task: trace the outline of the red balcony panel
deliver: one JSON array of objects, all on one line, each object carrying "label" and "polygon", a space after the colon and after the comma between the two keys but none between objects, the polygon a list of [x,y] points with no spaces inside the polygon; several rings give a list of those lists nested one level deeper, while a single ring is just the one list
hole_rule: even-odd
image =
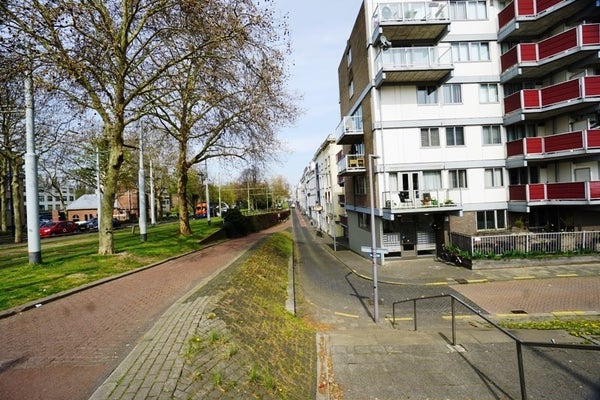
[{"label": "red balcony panel", "polygon": [[520,92],[518,92],[510,95],[504,98],[504,103],[505,113],[509,113],[513,111],[517,110],[521,108],[521,99]]},{"label": "red balcony panel", "polygon": [[513,185],[509,186],[509,197],[510,201],[525,201],[527,200],[526,195],[526,185]]},{"label": "red balcony panel", "polygon": [[519,45],[520,51],[520,62],[526,62],[528,61],[533,62],[537,61],[539,57],[538,54],[538,46],[534,43],[524,43]]},{"label": "red balcony panel", "polygon": [[596,129],[594,130],[588,130],[587,133],[587,144],[588,148],[596,148],[600,147],[600,130]]},{"label": "red balcony panel", "polygon": [[507,151],[507,157],[522,155],[525,153],[524,146],[524,139],[521,139],[513,141],[507,143],[506,145]]},{"label": "red balcony panel", "polygon": [[514,2],[509,4],[502,10],[500,12],[498,15],[499,25],[500,29],[506,25],[515,18],[515,6]]},{"label": "red balcony panel", "polygon": [[540,137],[535,137],[537,138],[526,138],[525,141],[525,154],[539,154],[543,153],[543,143],[544,139]]},{"label": "red balcony panel", "polygon": [[544,138],[545,142],[545,152],[555,152],[569,150],[581,149],[584,147],[583,140],[582,131],[572,132],[571,133],[548,136]]},{"label": "red balcony panel", "polygon": [[582,45],[595,45],[600,44],[600,24],[591,24],[587,25],[582,25]]},{"label": "red balcony panel", "polygon": [[502,71],[506,70],[510,67],[517,64],[519,61],[518,51],[519,51],[521,45],[519,45],[512,48],[501,56],[501,65]]},{"label": "red balcony panel", "polygon": [[590,199],[592,200],[596,200],[600,199],[600,181],[590,181],[589,183]]},{"label": "red balcony panel", "polygon": [[523,108],[540,108],[542,104],[541,91],[536,89],[527,89],[522,91],[523,97]]},{"label": "red balcony panel", "polygon": [[536,14],[535,0],[513,0],[517,2],[517,16],[530,16]]},{"label": "red balcony panel", "polygon": [[540,59],[546,58],[575,47],[578,45],[577,30],[578,29],[574,28],[554,36],[542,41],[538,45],[539,51],[539,55]]},{"label": "red balcony panel", "polygon": [[545,200],[546,197],[545,192],[545,185],[543,184],[530,184],[528,185],[527,185],[529,196],[529,200],[532,201],[541,200]]},{"label": "red balcony panel", "polygon": [[583,89],[585,97],[589,97],[600,96],[600,76],[589,76],[583,78],[584,82],[584,89]]},{"label": "red balcony panel", "polygon": [[539,13],[565,0],[537,0],[537,8],[536,13]]},{"label": "red balcony panel", "polygon": [[557,183],[547,184],[547,195],[549,200],[585,199],[585,182],[570,182],[568,183]]},{"label": "red balcony panel", "polygon": [[575,99],[581,97],[580,84],[579,78],[574,80],[568,81],[547,87],[541,89],[542,106],[548,106],[569,100]]}]

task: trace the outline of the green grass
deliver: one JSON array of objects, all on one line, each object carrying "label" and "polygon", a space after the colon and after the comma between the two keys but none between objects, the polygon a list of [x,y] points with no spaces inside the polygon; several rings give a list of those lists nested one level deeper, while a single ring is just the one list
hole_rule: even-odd
[{"label": "green grass", "polygon": [[215,222],[209,227],[205,220],[190,222],[194,234],[188,237],[178,235],[178,223],[167,223],[147,228],[147,241],[141,242],[138,229],[133,235],[128,227],[114,231],[115,255],[103,256],[98,255],[98,234],[79,234],[50,240],[41,239],[42,264],[30,265],[27,245],[8,245],[0,247],[0,310],[4,310],[14,307],[91,282],[135,269],[174,256],[201,248],[198,241],[216,231],[220,224]]},{"label": "green grass", "polygon": [[[286,311],[285,304],[287,298],[288,268],[294,240],[288,231],[271,235],[258,244],[241,259],[199,290],[195,296],[215,295],[216,299],[207,319],[219,319],[225,323],[226,331],[218,337],[228,337],[227,341],[215,340],[215,332],[208,330],[203,335],[201,341],[218,344],[221,362],[211,370],[206,362],[207,352],[216,350],[208,346],[196,352],[197,343],[190,342],[190,353],[195,355],[188,362],[193,376],[203,377],[195,382],[198,387],[217,386],[215,381],[209,378],[211,373],[220,372],[219,386],[233,392],[228,398],[238,394],[235,398],[302,399],[313,398],[316,391],[315,382],[316,365],[315,330],[308,323]],[[242,375],[235,375],[235,371],[244,371]]]},{"label": "green grass", "polygon": [[564,330],[573,336],[585,338],[588,337],[600,337],[600,320],[578,319],[567,319],[563,320],[559,319],[554,319],[550,320],[533,320],[516,322],[518,321],[504,321],[500,323],[501,326],[508,329],[526,329],[549,330]]}]

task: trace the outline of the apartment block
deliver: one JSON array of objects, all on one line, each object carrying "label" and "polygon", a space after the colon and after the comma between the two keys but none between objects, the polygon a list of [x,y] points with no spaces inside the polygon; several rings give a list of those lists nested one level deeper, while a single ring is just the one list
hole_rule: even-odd
[{"label": "apartment block", "polygon": [[[338,68],[341,123],[336,130],[336,143],[342,146],[337,156],[339,181],[344,189],[345,229],[350,247],[359,253],[361,246],[371,245],[371,228],[376,229],[376,246],[387,248],[393,256],[410,257],[435,253],[453,232],[476,236],[511,231],[514,225],[533,230],[597,230],[600,225],[600,131],[599,123],[600,87],[599,57],[600,45],[600,2],[593,0],[527,0],[363,1]],[[370,182],[373,186],[375,226],[371,227]]]}]

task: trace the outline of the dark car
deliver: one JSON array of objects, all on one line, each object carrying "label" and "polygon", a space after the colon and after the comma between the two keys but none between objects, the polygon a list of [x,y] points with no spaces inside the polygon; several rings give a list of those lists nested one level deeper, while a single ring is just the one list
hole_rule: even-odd
[{"label": "dark car", "polygon": [[[86,225],[87,229],[91,231],[98,230],[98,219],[96,218],[91,218]],[[113,228],[117,228],[121,226],[121,222],[115,218],[114,217],[112,221],[113,227]]]},{"label": "dark car", "polygon": [[77,224],[71,221],[61,221],[57,222],[47,223],[40,227],[39,232],[41,237],[48,237],[66,234],[69,234],[77,232],[79,228]]}]

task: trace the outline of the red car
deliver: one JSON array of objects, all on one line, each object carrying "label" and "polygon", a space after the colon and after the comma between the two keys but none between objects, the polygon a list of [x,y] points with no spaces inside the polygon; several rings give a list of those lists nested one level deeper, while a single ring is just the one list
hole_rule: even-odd
[{"label": "red car", "polygon": [[40,237],[47,237],[65,234],[70,234],[78,231],[78,225],[71,221],[62,221],[58,222],[52,222],[44,225],[39,228]]}]

